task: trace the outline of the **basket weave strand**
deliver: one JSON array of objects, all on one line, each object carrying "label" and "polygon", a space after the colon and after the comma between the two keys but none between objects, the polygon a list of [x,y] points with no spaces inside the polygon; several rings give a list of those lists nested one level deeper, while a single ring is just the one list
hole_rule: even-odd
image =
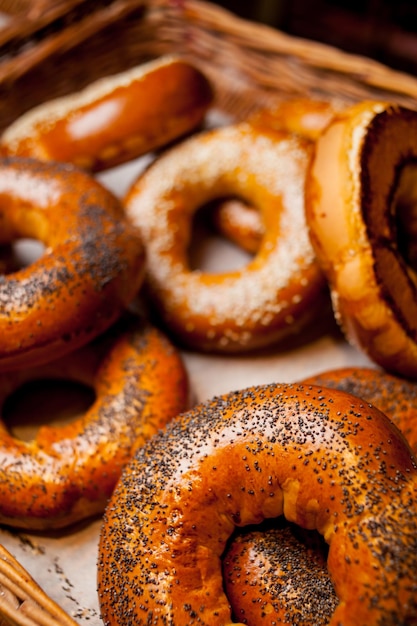
[{"label": "basket weave strand", "polygon": [[417,78],[404,73],[396,71],[368,58],[343,52],[329,45],[294,37],[262,24],[256,24],[238,17],[226,9],[202,0],[42,0],[34,0],[29,12],[11,13],[9,26],[0,33],[0,131],[25,111],[47,100],[79,90],[100,77],[116,73],[164,54],[178,54],[194,62],[207,74],[216,90],[218,106],[237,118],[242,117],[257,108],[269,105],[280,99],[303,97],[342,101],[348,103],[366,99],[383,99],[417,109]]},{"label": "basket weave strand", "polygon": [[0,546],[0,626],[76,626],[76,622],[44,592],[17,560],[2,546]]},{"label": "basket weave strand", "polygon": [[378,98],[392,100],[415,108],[417,104],[417,81],[415,77],[393,70],[374,60],[341,51],[329,45],[290,36],[268,26],[253,23],[230,14],[227,10],[198,0],[188,0],[183,3],[183,21],[190,34],[185,39],[191,42],[192,51],[198,59],[200,52],[200,37],[205,33],[212,40],[205,42],[204,49],[213,55],[210,59],[205,58],[209,63],[218,65],[218,71],[225,66],[225,59],[230,59],[234,70],[256,90],[263,89],[278,97],[301,96],[332,99],[336,98],[354,102],[361,99]]}]

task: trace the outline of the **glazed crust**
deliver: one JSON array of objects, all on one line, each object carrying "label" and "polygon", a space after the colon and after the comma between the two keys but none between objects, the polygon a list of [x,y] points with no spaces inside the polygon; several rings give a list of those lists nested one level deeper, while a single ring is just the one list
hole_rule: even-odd
[{"label": "glazed crust", "polygon": [[187,408],[188,392],[187,374],[179,354],[163,334],[148,324],[133,317],[125,317],[91,344],[58,361],[33,369],[27,369],[3,375],[0,381],[0,402],[2,407],[6,398],[28,381],[45,380],[73,380],[93,387],[95,399],[85,414],[65,425],[43,425],[33,440],[26,442],[13,437],[2,422],[0,433],[0,522],[15,527],[40,530],[64,527],[95,514],[102,513],[124,466],[135,450],[168,422],[171,418]]},{"label": "glazed crust", "polygon": [[417,567],[416,462],[399,431],[384,414],[348,393],[311,386],[293,385],[269,385],[242,390],[213,399],[178,417],[144,446],[128,464],[106,510],[99,543],[98,587],[104,624],[123,626],[134,624],[231,624],[230,606],[223,590],[220,558],[235,527],[248,525],[283,514],[288,520],[308,529],[318,529],[329,545],[328,568],[340,601],[329,623],[353,626],[368,624],[392,626],[417,620]]},{"label": "glazed crust", "polygon": [[0,142],[0,150],[4,156],[23,156],[46,160],[70,162],[89,171],[100,171],[160,148],[196,128],[202,121],[213,98],[213,91],[206,77],[194,65],[175,57],[166,56],[110,77],[101,79],[87,87],[84,91],[66,96],[43,104],[25,114],[5,130]]},{"label": "glazed crust", "polygon": [[341,102],[335,101],[326,101],[304,98],[292,99],[284,100],[266,109],[261,109],[252,115],[248,121],[255,126],[261,127],[265,127],[276,130],[290,132],[312,141],[316,141],[325,128],[331,121],[335,113],[345,107]]},{"label": "glazed crust", "polygon": [[[307,535],[287,525],[283,527],[277,519],[275,527],[261,531],[242,532],[235,537],[228,547],[223,563],[223,567],[226,592],[236,617],[243,623],[273,625],[280,623],[301,626],[326,626],[334,610],[337,599],[328,573],[325,552],[315,536]],[[347,367],[322,372],[301,381],[303,385],[316,385],[330,389],[336,389],[350,393],[375,406],[389,417],[405,436],[415,455],[417,451],[417,387],[415,383],[372,368]]]},{"label": "glazed crust", "polygon": [[415,455],[417,454],[417,386],[415,382],[398,377],[377,369],[361,367],[347,367],[322,372],[302,380],[302,384],[313,384],[332,389],[338,389],[352,394],[372,404],[388,416],[404,435]]},{"label": "glazed crust", "polygon": [[120,202],[91,177],[69,165],[38,162],[30,159],[11,158],[0,161],[1,228],[0,243],[6,243],[21,238],[31,238],[42,242],[45,248],[43,255],[29,265],[11,274],[0,276],[0,371],[28,367],[57,358],[85,344],[110,326],[137,294],[144,277],[144,249],[138,232],[127,220]]},{"label": "glazed crust", "polygon": [[417,378],[417,283],[414,257],[415,243],[415,164],[417,156],[417,113],[385,102],[361,102],[336,115],[316,143],[314,156],[306,183],[306,215],[311,238],[318,260],[329,283],[336,318],[349,341],[367,354],[374,362],[392,373],[413,379]]},{"label": "glazed crust", "polygon": [[[197,134],[165,153],[134,183],[125,200],[127,214],[140,231],[146,245],[147,263],[146,285],[151,301],[170,333],[183,345],[196,349],[215,352],[240,352],[261,348],[298,331],[314,314],[319,297],[324,292],[324,280],[316,263],[307,232],[304,213],[304,190],[305,174],[310,154],[308,145],[285,133],[259,132],[250,125],[243,123]],[[258,206],[269,229],[257,254],[245,267],[232,272],[212,273],[191,270],[187,254],[192,232],[192,218],[198,208],[218,197],[244,197]]]}]

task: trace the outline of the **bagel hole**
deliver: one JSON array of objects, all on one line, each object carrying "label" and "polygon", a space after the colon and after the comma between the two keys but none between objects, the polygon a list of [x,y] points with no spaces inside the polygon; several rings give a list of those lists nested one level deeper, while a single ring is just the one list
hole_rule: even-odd
[{"label": "bagel hole", "polygon": [[229,538],[224,553],[227,552],[229,545],[234,541],[237,536],[242,536],[256,532],[267,532],[273,530],[280,530],[289,529],[294,536],[302,543],[313,546],[322,553],[325,560],[328,557],[329,547],[324,538],[316,529],[307,529],[300,526],[293,522],[288,521],[283,515],[276,518],[269,518],[265,519],[259,523],[240,527],[236,527],[231,536]]},{"label": "bagel hole", "polygon": [[60,426],[70,423],[82,415],[91,407],[95,400],[95,392],[91,387],[75,381],[48,379],[42,379],[34,381],[30,381],[23,384],[10,394],[5,400],[2,411],[3,415],[3,420],[10,434],[16,438],[28,442],[34,440],[41,426]]},{"label": "bagel hole", "polygon": [[254,254],[241,246],[232,238],[227,235],[216,222],[216,213],[221,205],[225,205],[237,207],[250,208],[244,201],[237,198],[225,198],[212,201],[200,207],[193,216],[191,236],[188,251],[189,268],[193,271],[197,270],[217,274],[241,269],[253,258]]},{"label": "bagel hole", "polygon": [[[329,548],[324,539],[316,530],[307,530],[281,517],[268,520],[251,526],[237,527],[228,541],[222,556],[222,568],[225,594],[228,595],[228,581],[234,580],[238,590],[245,594],[252,595],[252,603],[257,596],[264,606],[272,607],[271,600],[275,600],[278,613],[270,613],[276,620],[268,623],[283,623],[278,615],[284,609],[280,601],[288,591],[290,600],[288,617],[294,617],[295,621],[284,621],[288,624],[307,623],[305,619],[298,621],[297,615],[301,615],[300,599],[311,607],[316,606],[321,613],[320,623],[324,623],[325,613],[329,618],[338,604],[338,600],[329,573],[326,581],[326,573]],[[241,606],[235,592],[232,607],[234,621],[241,623]],[[311,585],[307,579],[313,580],[312,574],[318,574],[317,585]],[[268,601],[265,605],[264,600],[269,596]],[[250,590],[251,585],[254,589],[254,594]],[[263,612],[260,606],[259,615]]]},{"label": "bagel hole", "polygon": [[42,256],[45,251],[45,246],[41,241],[29,238],[20,238],[10,243],[0,246],[0,273],[5,274],[16,272],[28,266]]},{"label": "bagel hole", "polygon": [[398,178],[398,183],[395,191],[393,213],[395,216],[395,224],[397,236],[397,244],[398,250],[401,256],[412,270],[417,271],[417,164],[408,164],[402,168]]}]

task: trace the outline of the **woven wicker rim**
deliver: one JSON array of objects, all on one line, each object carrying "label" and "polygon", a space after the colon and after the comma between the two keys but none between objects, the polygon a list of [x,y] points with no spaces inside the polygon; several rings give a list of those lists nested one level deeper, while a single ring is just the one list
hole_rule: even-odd
[{"label": "woven wicker rim", "polygon": [[4,547],[0,545],[0,605],[1,623],[12,626],[76,626],[76,622],[44,592],[17,560]]}]

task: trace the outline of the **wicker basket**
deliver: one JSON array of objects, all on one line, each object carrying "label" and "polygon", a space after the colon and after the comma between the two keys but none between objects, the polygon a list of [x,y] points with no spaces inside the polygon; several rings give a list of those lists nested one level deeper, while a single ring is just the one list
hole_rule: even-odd
[{"label": "wicker basket", "polygon": [[55,602],[50,599],[21,565],[4,547],[0,545],[0,626],[76,626],[76,622],[63,611]]},{"label": "wicker basket", "polygon": [[80,89],[93,80],[167,53],[178,53],[197,63],[210,78],[217,91],[217,106],[240,118],[259,106],[268,105],[273,99],[305,96],[350,102],[368,98],[380,98],[393,101],[415,108],[417,103],[417,79],[366,58],[344,53],[330,46],[292,37],[266,26],[246,21],[215,5],[194,0],[1,0],[0,9],[10,18],[0,37],[0,130],[22,113],[42,101]]},{"label": "wicker basket", "polygon": [[[383,98],[417,109],[417,79],[390,69],[374,61],[342,52],[329,46],[291,37],[266,26],[245,21],[212,4],[195,0],[0,0],[0,9],[7,25],[0,32],[0,131],[25,111],[42,102],[80,89],[97,78],[112,74],[168,53],[176,53],[196,63],[211,80],[216,92],[216,107],[240,119],[258,108],[269,105],[279,99],[305,97],[352,102],[368,98]],[[60,626],[76,624],[50,601],[11,556],[0,552],[0,624]],[[30,613],[21,609],[30,606]]]}]

